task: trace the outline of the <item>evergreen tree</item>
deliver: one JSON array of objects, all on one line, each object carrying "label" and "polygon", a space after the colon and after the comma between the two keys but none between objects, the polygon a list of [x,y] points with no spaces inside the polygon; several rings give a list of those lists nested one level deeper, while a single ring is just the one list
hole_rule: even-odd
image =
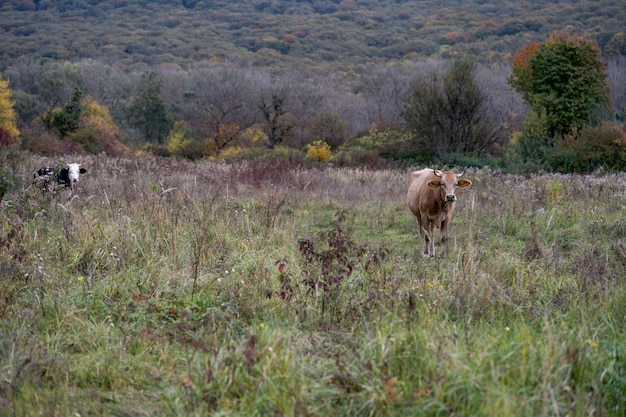
[{"label": "evergreen tree", "polygon": [[171,123],[168,118],[165,104],[161,96],[161,83],[155,72],[150,71],[143,74],[138,87],[137,93],[133,98],[127,110],[129,124],[140,132],[146,141],[163,144],[167,136],[170,129]]},{"label": "evergreen tree", "polygon": [[74,92],[70,101],[65,104],[63,108],[52,114],[51,121],[52,126],[56,128],[62,138],[64,138],[78,129],[81,115],[83,109],[82,98],[83,93],[79,88],[75,88]]}]

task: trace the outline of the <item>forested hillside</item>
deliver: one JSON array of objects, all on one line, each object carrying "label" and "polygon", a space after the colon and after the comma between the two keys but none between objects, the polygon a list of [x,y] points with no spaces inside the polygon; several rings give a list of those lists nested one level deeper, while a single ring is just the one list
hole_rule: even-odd
[{"label": "forested hillside", "polygon": [[[455,155],[506,160],[520,155],[520,164],[533,163],[528,169],[592,169],[603,162],[607,144],[626,142],[621,126],[626,112],[626,27],[626,8],[617,1],[471,1],[337,0],[308,1],[280,0],[225,1],[165,0],[10,0],[0,3],[0,72],[11,90],[15,122],[21,133],[3,141],[18,143],[34,153],[52,155],[79,153],[122,155],[146,152],[190,158],[245,157],[279,145],[314,159],[356,163],[396,160],[427,161]],[[544,43],[546,54],[559,54],[588,45],[591,62],[597,62],[598,102],[591,102],[584,97],[587,92],[566,87],[571,97],[562,99],[566,105],[578,96],[588,110],[577,116],[577,126],[570,126],[572,118],[566,113],[558,142],[540,113],[538,129],[525,119],[529,102],[510,86],[511,69],[523,48]],[[570,156],[553,153],[552,147],[580,132],[597,152],[586,153],[587,145],[567,144],[565,153],[574,149],[584,164],[574,165]],[[616,124],[601,131],[581,131],[587,124],[597,128],[603,121]],[[561,65],[562,78],[571,80],[572,70]],[[533,150],[547,143],[547,153],[537,156]],[[481,165],[491,161],[446,161]],[[612,170],[621,167],[625,156],[612,165]],[[522,143],[523,153],[508,146]],[[460,110],[454,103],[473,103]],[[554,102],[534,95],[538,103]],[[427,115],[419,109],[440,109]],[[555,43],[565,47],[559,52],[552,49]],[[584,74],[590,68],[583,65],[577,73]]]},{"label": "forested hillside", "polygon": [[451,57],[461,53],[471,53],[485,62],[508,61],[516,51],[531,40],[542,40],[553,31],[567,31],[597,41],[607,54],[624,53],[626,49],[625,31],[626,9],[622,3],[609,0],[585,1],[574,0],[545,2],[537,0],[515,1],[456,0],[438,1],[374,0],[254,0],[250,1],[136,0],[7,0],[0,7],[0,72],[17,59],[31,58],[36,59],[73,60],[91,58],[132,67],[138,64],[176,63],[183,66],[202,60],[238,62],[275,69],[333,66],[343,69],[369,63],[420,57]]}]

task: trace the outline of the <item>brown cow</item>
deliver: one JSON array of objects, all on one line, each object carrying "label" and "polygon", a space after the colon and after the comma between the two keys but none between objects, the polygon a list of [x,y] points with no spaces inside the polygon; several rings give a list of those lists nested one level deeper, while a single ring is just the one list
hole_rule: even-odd
[{"label": "brown cow", "polygon": [[[420,228],[420,233],[424,242],[423,257],[434,257],[434,233],[437,226],[441,229],[440,233],[441,243],[445,243],[447,236],[447,229],[452,220],[456,199],[456,188],[468,188],[471,184],[470,180],[461,178],[464,173],[459,174],[449,171],[444,172],[439,170],[429,169],[423,169],[411,173],[409,189],[407,195],[407,203],[410,210],[417,218]],[[445,255],[445,246],[441,253]]]}]

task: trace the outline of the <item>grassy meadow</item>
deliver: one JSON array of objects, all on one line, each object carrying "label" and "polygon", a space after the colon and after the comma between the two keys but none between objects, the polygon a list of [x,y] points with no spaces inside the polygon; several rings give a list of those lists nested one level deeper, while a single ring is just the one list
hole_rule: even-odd
[{"label": "grassy meadow", "polygon": [[2,199],[0,241],[0,416],[626,416],[626,174],[585,176],[548,174],[523,177],[478,170],[467,171],[473,187],[459,191],[450,247],[445,256],[424,260],[416,221],[403,203],[411,168],[378,170],[312,165],[288,159],[265,162],[191,162],[168,159],[117,159],[101,156],[75,158],[88,169],[71,199],[62,193],[42,195],[29,186],[34,170],[53,161],[38,156],[3,156],[4,170],[18,180]]}]

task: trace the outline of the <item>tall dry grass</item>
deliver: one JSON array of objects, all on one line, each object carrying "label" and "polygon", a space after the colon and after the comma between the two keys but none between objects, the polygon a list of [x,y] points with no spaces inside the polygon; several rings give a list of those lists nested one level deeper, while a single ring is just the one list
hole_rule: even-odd
[{"label": "tall dry grass", "polygon": [[151,158],[130,160],[102,157],[79,157],[89,172],[83,177],[74,196],[41,194],[28,187],[35,168],[56,162],[26,155],[19,164],[7,164],[16,182],[3,198],[0,255],[0,415],[271,415],[300,416],[345,415],[546,415],[623,415],[626,386],[623,356],[626,346],[624,337],[626,256],[625,242],[626,175],[594,176],[557,175],[511,176],[480,170],[469,173],[474,186],[460,192],[453,228],[453,244],[445,258],[423,259],[416,222],[404,204],[408,171],[342,168],[285,161],[220,163]]}]

